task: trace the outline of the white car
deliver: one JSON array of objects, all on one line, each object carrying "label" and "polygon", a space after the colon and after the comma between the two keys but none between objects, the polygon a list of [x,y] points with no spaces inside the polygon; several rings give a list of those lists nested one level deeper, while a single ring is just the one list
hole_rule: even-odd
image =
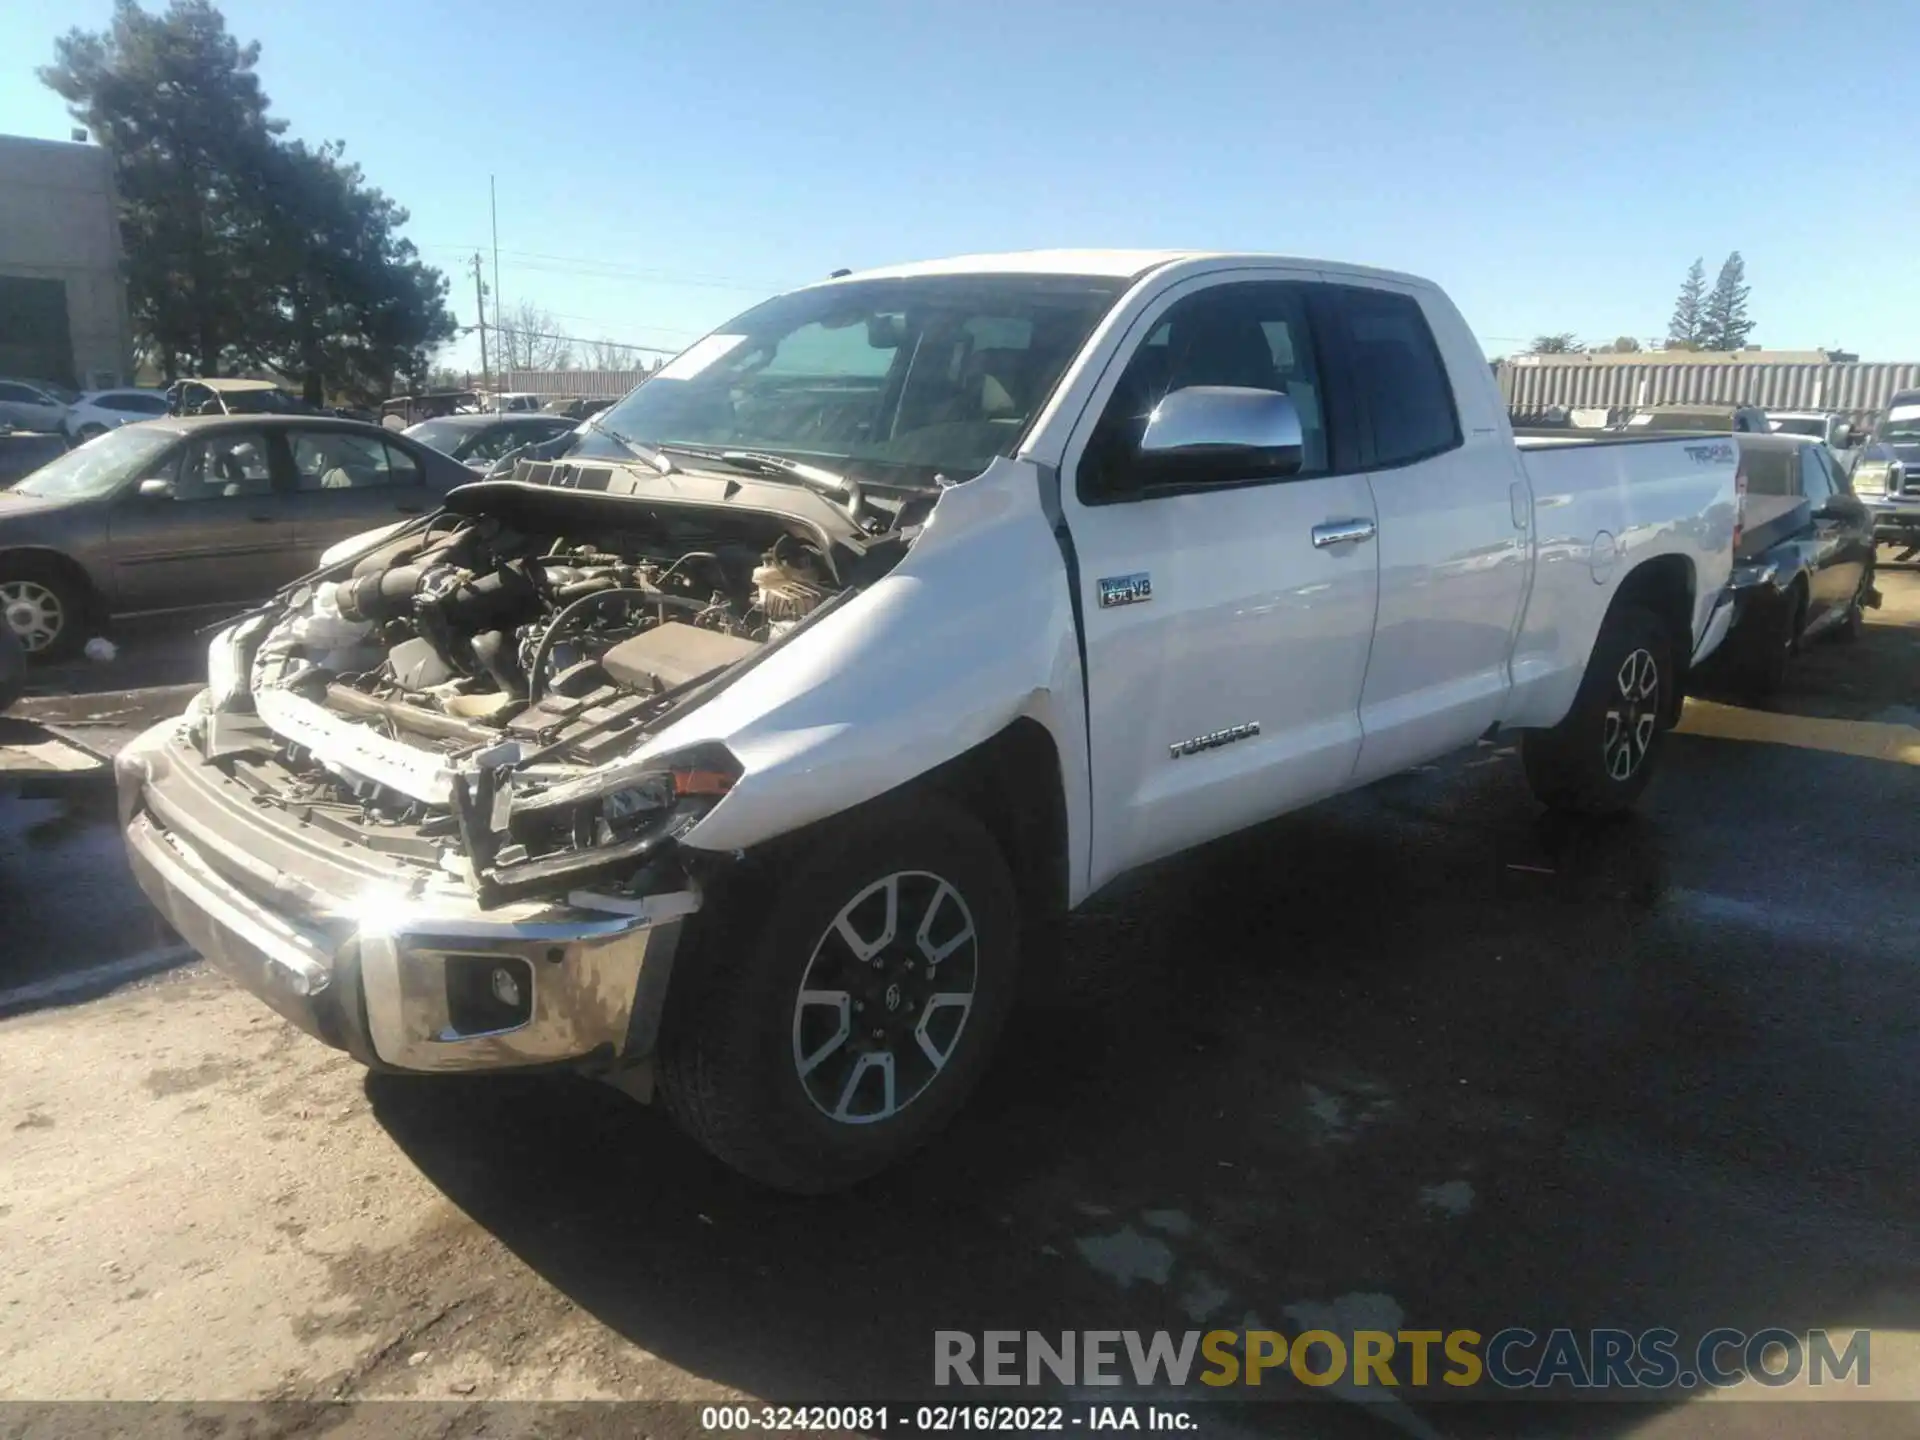
[{"label": "white car", "polygon": [[694,346],[578,433],[566,454],[452,490],[446,508],[351,553],[216,638],[203,696],[122,752],[117,771],[133,873],[182,938],[296,1024],[372,1066],[418,1072],[567,1066],[652,1096],[715,1155],[770,1186],[819,1192],[871,1175],[930,1137],[981,1077],[1026,965],[1046,965],[1053,921],[1135,867],[1500,734],[1515,736],[1536,797],[1569,812],[1617,812],[1647,784],[1696,663],[1725,636],[1739,485],[1732,435],[1600,435],[1520,448],[1473,333],[1436,285],[1399,273],[1263,255],[1069,251],[954,259],[835,278],[765,302]]},{"label": "white car", "polygon": [[68,410],[62,429],[74,443],[82,443],[125,424],[162,417],[168,413],[167,396],[160,390],[136,388],[118,388],[83,393]]},{"label": "white car", "polygon": [[63,433],[70,400],[78,397],[73,393],[42,382],[0,379],[0,421],[20,431],[46,433]]}]

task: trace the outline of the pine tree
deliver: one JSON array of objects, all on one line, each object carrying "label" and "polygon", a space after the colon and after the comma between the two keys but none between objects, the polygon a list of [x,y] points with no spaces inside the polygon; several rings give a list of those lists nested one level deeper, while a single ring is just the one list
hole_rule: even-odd
[{"label": "pine tree", "polygon": [[1691,350],[1702,348],[1704,318],[1702,306],[1706,291],[1703,258],[1696,258],[1688,270],[1669,324],[1668,335],[1668,348]]},{"label": "pine tree", "polygon": [[1744,283],[1744,261],[1739,251],[1731,253],[1721,268],[1712,291],[1708,296],[1702,310],[1702,343],[1705,348],[1718,351],[1735,351],[1742,348],[1755,327],[1745,312],[1750,288]]}]

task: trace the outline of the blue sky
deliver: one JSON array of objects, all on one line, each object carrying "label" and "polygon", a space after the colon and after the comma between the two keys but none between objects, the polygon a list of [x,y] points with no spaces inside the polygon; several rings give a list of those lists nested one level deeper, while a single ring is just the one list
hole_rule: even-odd
[{"label": "blue sky", "polygon": [[[1321,0],[893,3],[503,3],[499,0],[227,0],[230,28],[264,46],[258,73],[292,136],[343,140],[374,181],[412,211],[411,238],[454,279],[452,303],[463,324],[475,318],[465,256],[489,244],[488,175],[498,182],[502,293],[556,313],[569,333],[677,348],[764,295],[837,269],[971,251],[1061,245],[1161,245],[1256,249],[1380,264],[1428,275],[1448,287],[1492,355],[1546,331],[1572,330],[1590,342],[1662,333],[1687,263],[1744,252],[1758,343],[1777,348],[1846,347],[1869,359],[1920,359],[1920,166],[1888,96],[1912,90],[1873,37],[1904,46],[1913,35],[1911,3],[1723,3],[1719,0]],[[109,0],[6,0],[8,42],[0,56],[0,132],[65,138],[63,105],[32,77],[66,27],[104,25]],[[469,339],[450,358],[478,362]]]}]

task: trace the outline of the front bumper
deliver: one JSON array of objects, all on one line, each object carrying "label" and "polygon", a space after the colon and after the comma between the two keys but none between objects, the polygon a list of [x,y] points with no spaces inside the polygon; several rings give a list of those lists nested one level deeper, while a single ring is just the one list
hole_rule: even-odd
[{"label": "front bumper", "polygon": [[1890,495],[1863,494],[1858,497],[1866,506],[1873,520],[1875,538],[1887,540],[1911,540],[1920,534],[1920,495],[1902,493]]},{"label": "front bumper", "polygon": [[[390,860],[276,819],[244,798],[182,738],[177,720],[142,734],[116,761],[122,820],[132,869],[144,892],[185,940],[217,968],[308,1033],[376,1068],[412,1071],[463,1071],[556,1066],[611,1072],[650,1056],[676,948],[699,896],[685,890],[632,903],[640,913],[612,915],[552,903],[481,911],[468,897],[422,872],[403,885]],[[476,967],[483,980],[502,968],[522,984],[519,1006],[508,1016],[467,1001]]]}]

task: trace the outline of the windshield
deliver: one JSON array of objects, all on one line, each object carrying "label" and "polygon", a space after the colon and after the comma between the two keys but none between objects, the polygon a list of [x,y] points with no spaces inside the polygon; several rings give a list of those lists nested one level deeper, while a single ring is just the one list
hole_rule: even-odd
[{"label": "windshield", "polygon": [[1072,358],[1129,282],[1101,276],[949,275],[848,282],[796,291],[755,307],[687,350],[599,417],[575,447],[578,453],[622,455],[616,436],[645,445],[755,450],[796,457],[885,482],[921,485],[939,473],[954,481],[969,478],[1017,445]]},{"label": "windshield", "polygon": [[443,419],[422,422],[406,429],[403,434],[433,449],[450,456],[455,455],[460,444],[476,432],[474,426],[450,422]]},{"label": "windshield", "polygon": [[114,430],[47,463],[12,486],[16,493],[47,498],[80,499],[108,494],[140,474],[163,451],[178,442],[179,436],[170,429],[157,429],[150,426],[133,426]]},{"label": "windshield", "polygon": [[238,414],[268,414],[297,413],[305,411],[305,405],[284,392],[277,389],[226,392],[223,398],[228,412]]},{"label": "windshield", "polygon": [[1825,421],[1818,417],[1769,417],[1769,425],[1772,432],[1819,438],[1824,438],[1826,433]]},{"label": "windshield", "polygon": [[1920,443],[1920,395],[1891,404],[1877,428],[1875,438],[1880,442],[1894,444],[1909,444]]}]

